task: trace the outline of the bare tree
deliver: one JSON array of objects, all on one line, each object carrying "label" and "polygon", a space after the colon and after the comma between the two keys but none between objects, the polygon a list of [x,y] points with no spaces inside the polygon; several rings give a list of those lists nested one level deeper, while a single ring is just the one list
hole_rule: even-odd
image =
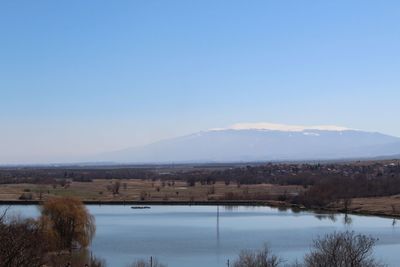
[{"label": "bare tree", "polygon": [[342,199],[344,212],[347,213],[349,210],[349,208],[352,203],[352,198],[348,197],[346,197]]},{"label": "bare tree", "polygon": [[0,217],[0,266],[9,267],[16,267],[25,266],[38,267],[43,265],[46,252],[47,252],[46,241],[43,235],[43,230],[37,222],[33,220],[15,218],[9,220],[4,212]]},{"label": "bare tree", "polygon": [[282,264],[282,260],[271,252],[266,244],[262,249],[255,251],[248,250],[244,250],[240,252],[239,257],[233,264],[233,267],[276,267],[281,265]]},{"label": "bare tree", "polygon": [[130,267],[167,267],[167,265],[161,263],[155,258],[151,258],[148,260],[147,261],[142,259],[134,261],[134,262],[127,266]]},{"label": "bare tree", "polygon": [[328,234],[322,238],[314,239],[313,250],[305,256],[304,263],[305,267],[317,267],[321,266],[328,267],[376,267],[385,266],[382,264],[377,262],[372,256],[373,248],[377,240],[368,236],[347,231],[342,233],[336,233]]},{"label": "bare tree", "polygon": [[114,185],[113,186],[113,194],[119,194],[120,187],[121,185],[120,181],[116,181]]}]

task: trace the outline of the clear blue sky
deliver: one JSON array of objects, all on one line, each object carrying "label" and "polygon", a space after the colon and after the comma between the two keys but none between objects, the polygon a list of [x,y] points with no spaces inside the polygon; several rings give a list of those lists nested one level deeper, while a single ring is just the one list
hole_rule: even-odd
[{"label": "clear blue sky", "polygon": [[240,1],[234,0],[130,1],[44,1],[0,1],[0,163],[54,161],[73,158],[79,155],[123,148],[206,129],[225,126],[239,122],[268,122],[294,124],[331,124],[381,132],[400,136],[400,1],[295,1]]}]

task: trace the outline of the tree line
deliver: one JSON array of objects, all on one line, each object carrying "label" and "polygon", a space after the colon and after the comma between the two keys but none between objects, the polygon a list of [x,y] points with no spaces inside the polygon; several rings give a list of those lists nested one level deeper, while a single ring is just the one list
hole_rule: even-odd
[{"label": "tree line", "polygon": [[[388,196],[400,194],[400,161],[376,161],[370,162],[328,163],[322,164],[318,163],[284,164],[272,163],[249,166],[238,166],[218,168],[204,166],[200,167],[170,168],[166,165],[162,168],[106,168],[18,168],[0,169],[0,183],[28,183],[49,184],[67,186],[71,181],[90,182],[94,179],[143,179],[160,180],[164,182],[180,180],[186,182],[191,187],[198,185],[210,185],[220,181],[224,182],[227,186],[234,183],[238,186],[264,183],[282,185],[295,185],[304,187],[303,192],[297,195],[282,194],[277,200],[303,205],[307,207],[323,207],[332,203],[342,201],[345,209],[349,199],[357,197],[369,197]],[[266,194],[252,195],[227,195],[226,199],[234,200],[244,198],[259,200],[268,200],[272,197]],[[118,192],[120,186],[109,189]],[[22,197],[29,197],[29,192]]]}]

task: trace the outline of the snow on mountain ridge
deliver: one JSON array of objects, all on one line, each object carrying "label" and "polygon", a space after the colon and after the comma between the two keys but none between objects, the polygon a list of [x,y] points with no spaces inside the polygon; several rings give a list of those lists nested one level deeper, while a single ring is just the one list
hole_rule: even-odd
[{"label": "snow on mountain ridge", "polygon": [[211,131],[234,130],[264,130],[277,131],[298,132],[302,132],[306,130],[332,131],[339,131],[356,130],[350,128],[332,125],[319,125],[315,126],[293,125],[279,124],[260,122],[262,123],[240,123],[234,124],[226,128],[218,128],[210,129]]}]

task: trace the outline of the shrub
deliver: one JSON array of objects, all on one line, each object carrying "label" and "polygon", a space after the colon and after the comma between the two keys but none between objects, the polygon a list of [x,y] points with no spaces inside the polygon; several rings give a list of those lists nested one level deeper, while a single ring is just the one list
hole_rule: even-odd
[{"label": "shrub", "polygon": [[19,200],[32,200],[33,198],[33,197],[32,193],[28,193],[24,192],[24,194],[23,192],[19,198]]},{"label": "shrub", "polygon": [[385,266],[377,262],[372,256],[374,246],[376,242],[376,239],[364,235],[346,231],[342,233],[336,233],[328,234],[322,238],[314,240],[313,249],[310,253],[305,256],[305,267],[323,266],[328,267],[372,267]]},{"label": "shrub", "polygon": [[7,220],[5,213],[0,217],[0,266],[15,267],[25,266],[36,267],[42,266],[45,262],[44,261],[45,255],[47,251],[47,241],[44,239],[43,230],[37,221],[29,219],[15,219]]},{"label": "shrub", "polygon": [[167,265],[160,263],[156,258],[152,258],[146,261],[142,259],[136,261],[129,265],[127,266],[130,267],[167,267]]},{"label": "shrub", "polygon": [[239,258],[234,262],[233,267],[275,267],[279,266],[282,262],[282,260],[278,257],[276,255],[272,254],[268,247],[266,245],[260,250],[255,251],[247,250],[240,251]]}]

